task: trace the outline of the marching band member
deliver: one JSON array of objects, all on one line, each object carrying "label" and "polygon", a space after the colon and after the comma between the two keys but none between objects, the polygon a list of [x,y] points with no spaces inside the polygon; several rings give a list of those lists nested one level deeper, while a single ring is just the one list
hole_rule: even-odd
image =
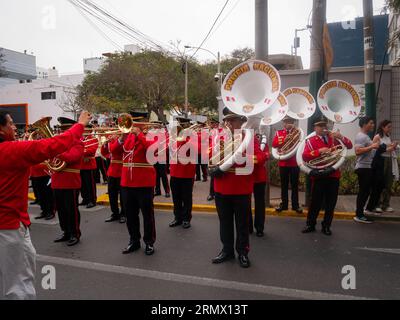
[{"label": "marching band member", "polygon": [[15,141],[15,135],[16,127],[10,115],[0,111],[0,172],[0,201],[1,205],[0,216],[0,281],[2,285],[1,299],[35,299],[36,295],[34,284],[35,280],[35,264],[36,253],[31,241],[29,230],[31,223],[27,212],[28,200],[28,183],[30,167],[52,158],[68,150],[82,135],[84,128],[90,120],[89,112],[81,112],[79,123],[63,134],[52,138],[35,141]]},{"label": "marching band member", "polygon": [[[111,137],[108,142],[104,144],[101,148],[101,152],[103,156],[110,159],[110,165],[107,172],[108,180],[108,192],[111,210],[112,214],[105,222],[109,222],[118,221],[121,223],[126,223],[126,215],[124,211],[123,206],[121,192],[121,186],[122,160],[123,150],[119,146],[118,137]],[[121,207],[121,211],[119,208],[118,199],[120,199]]]},{"label": "marching band member", "polygon": [[[255,211],[254,228],[255,228],[257,237],[263,237],[264,233],[266,204],[265,200],[266,186],[268,178],[267,175],[266,161],[270,158],[269,148],[267,144],[263,152],[260,147],[261,143],[259,137],[255,137],[255,150],[260,151],[255,153],[255,162],[253,176],[254,182],[254,186],[253,190],[255,205]],[[253,234],[253,221],[252,212],[250,212],[250,233]]]},{"label": "marching band member", "polygon": [[58,238],[53,241],[56,243],[67,242],[67,246],[73,246],[79,243],[81,237],[80,224],[80,214],[78,206],[79,200],[79,191],[81,188],[81,179],[80,170],[82,159],[84,155],[84,143],[77,139],[71,149],[58,156],[59,160],[66,162],[67,166],[60,171],[53,173],[51,180],[51,186],[54,191],[54,195],[62,233]]},{"label": "marching band member", "polygon": [[[123,250],[123,254],[128,254],[139,250],[141,246],[141,239],[139,213],[141,211],[143,216],[144,232],[143,240],[145,244],[145,254],[150,256],[154,254],[154,244],[156,239],[156,235],[153,198],[154,198],[154,188],[156,184],[156,173],[154,167],[148,161],[146,157],[147,150],[155,141],[147,141],[146,136],[139,128],[134,127],[130,134],[124,134],[119,140],[120,149],[123,149],[123,165],[121,178],[122,196],[123,205],[127,218],[127,225],[130,237],[130,241],[126,249]],[[132,113],[132,117],[140,117],[144,120],[149,117],[147,113]]]},{"label": "marching band member", "polygon": [[[223,248],[220,254],[211,261],[215,264],[219,264],[230,260],[235,259],[234,246],[234,231],[236,224],[236,250],[239,256],[239,262],[241,267],[246,268],[250,268],[250,262],[248,255],[250,250],[249,237],[249,214],[251,210],[251,195],[253,191],[253,181],[252,172],[248,175],[238,175],[235,169],[242,167],[236,164],[227,172],[222,172],[218,167],[210,169],[210,175],[214,177],[214,186],[216,194],[215,200],[220,223],[220,238],[223,245]],[[227,114],[224,119],[228,127],[233,134],[235,130],[240,130],[243,124],[247,122],[247,118],[232,113],[224,112]]]},{"label": "marching band member", "polygon": [[35,196],[39,204],[42,211],[40,216],[39,216],[34,219],[41,219],[50,220],[55,217],[54,204],[54,199],[52,190],[50,186],[50,178],[47,167],[44,163],[40,163],[31,167],[31,175],[32,187],[37,190]]},{"label": "marching band member", "polygon": [[[161,196],[161,182],[162,182],[165,193],[165,198],[170,198],[170,187],[167,174],[167,162],[163,163],[161,162],[157,162],[154,166],[156,170],[156,181],[155,196]],[[163,140],[165,141],[159,141],[158,143],[162,145],[168,145],[169,136],[168,135],[168,131],[166,127],[162,130],[163,132]],[[164,124],[161,122],[156,122],[156,121],[152,123]],[[166,151],[168,154],[168,149]]]},{"label": "marching band member", "polygon": [[[315,228],[318,216],[322,206],[323,201],[325,198],[325,215],[322,224],[322,232],[328,236],[332,235],[330,228],[333,220],[335,207],[338,199],[339,185],[341,174],[339,170],[334,171],[332,167],[328,171],[321,175],[311,176],[312,183],[311,200],[310,206],[308,211],[307,226],[303,231],[303,233],[310,233],[315,232]],[[327,122],[323,120],[321,121],[318,120],[314,125],[316,135],[307,141],[303,154],[303,160],[308,161],[318,158],[322,155],[330,153],[332,148],[339,145],[338,139],[344,144],[347,149],[352,149],[352,142],[338,132],[330,133],[327,129]]]},{"label": "marching band member", "polygon": [[[202,141],[202,135],[201,130],[197,132],[198,140],[198,161],[196,167],[196,181],[208,182],[208,164],[203,163],[202,158],[202,152],[203,150],[207,151],[208,145],[207,141]],[[200,125],[205,126],[205,123],[198,121],[197,123]]]},{"label": "marching band member", "polygon": [[[281,185],[281,204],[275,209],[278,213],[288,210],[289,198],[288,194],[289,192],[289,182],[292,190],[291,195],[292,209],[300,214],[303,212],[299,204],[298,186],[299,184],[300,169],[298,166],[296,159],[296,155],[287,160],[279,160],[279,166]],[[278,148],[282,147],[285,143],[286,138],[295,128],[295,120],[289,117],[285,117],[283,120],[284,129],[277,132],[274,138],[272,145],[273,148]]]},{"label": "marching band member", "polygon": [[[196,172],[196,162],[192,163],[182,164],[179,155],[179,151],[182,147],[190,142],[190,135],[185,140],[177,142],[176,150],[171,153],[170,164],[170,182],[174,207],[174,220],[168,225],[172,228],[182,225],[184,229],[189,229],[191,226],[192,213],[194,180]],[[190,123],[190,119],[182,118],[176,118],[180,126],[184,127],[186,123]]]},{"label": "marching band member", "polygon": [[82,158],[81,169],[81,177],[82,185],[81,190],[82,202],[78,205],[85,206],[89,209],[96,206],[97,198],[96,182],[95,181],[94,174],[97,167],[95,156],[96,152],[98,148],[98,139],[93,135],[89,135],[83,140],[84,146],[84,157]]},{"label": "marching band member", "polygon": [[[209,122],[209,127],[211,128],[209,138],[209,148],[212,148],[213,144],[213,139],[218,133],[222,131],[222,129],[220,126],[219,120],[216,118],[211,118]],[[214,182],[214,178],[210,176],[210,181],[209,194],[206,200],[210,202],[215,200]]]}]

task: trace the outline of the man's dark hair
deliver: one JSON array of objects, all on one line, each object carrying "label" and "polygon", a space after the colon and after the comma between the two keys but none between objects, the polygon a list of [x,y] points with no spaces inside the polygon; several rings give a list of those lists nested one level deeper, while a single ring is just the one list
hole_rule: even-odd
[{"label": "man's dark hair", "polygon": [[6,126],[7,124],[7,117],[8,113],[3,111],[0,111],[0,125],[2,126]]},{"label": "man's dark hair", "polygon": [[362,128],[366,125],[371,121],[373,121],[375,120],[371,117],[362,117],[361,119],[360,117],[359,123],[359,127]]}]

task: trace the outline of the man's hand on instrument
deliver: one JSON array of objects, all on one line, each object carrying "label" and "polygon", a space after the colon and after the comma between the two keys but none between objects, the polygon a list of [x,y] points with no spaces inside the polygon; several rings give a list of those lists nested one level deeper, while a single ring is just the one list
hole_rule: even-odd
[{"label": "man's hand on instrument", "polygon": [[81,113],[79,118],[78,123],[83,125],[85,127],[87,126],[92,118],[91,114],[87,111],[82,111],[82,113]]},{"label": "man's hand on instrument", "polygon": [[131,131],[131,133],[135,135],[139,135],[141,132],[141,130],[137,127],[133,127]]},{"label": "man's hand on instrument", "polygon": [[336,130],[338,131],[332,133],[333,138],[338,140],[342,140],[343,139],[343,135],[341,134],[339,130]]},{"label": "man's hand on instrument", "polygon": [[320,149],[319,148],[319,153],[322,154],[326,154],[330,152],[330,148],[325,147]]},{"label": "man's hand on instrument", "polygon": [[218,167],[213,167],[209,168],[209,176],[213,178],[218,178],[223,176],[224,174],[224,173],[220,168],[220,167],[216,166]]}]

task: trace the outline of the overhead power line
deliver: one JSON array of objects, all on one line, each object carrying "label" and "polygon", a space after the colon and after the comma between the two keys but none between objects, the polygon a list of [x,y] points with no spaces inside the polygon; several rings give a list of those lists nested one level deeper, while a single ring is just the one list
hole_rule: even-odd
[{"label": "overhead power line", "polygon": [[192,58],[194,57],[207,40],[209,37],[219,19],[224,11],[230,0],[226,0],[225,4],[224,5],[218,15],[207,34],[203,40],[197,48],[193,55],[190,57]]}]

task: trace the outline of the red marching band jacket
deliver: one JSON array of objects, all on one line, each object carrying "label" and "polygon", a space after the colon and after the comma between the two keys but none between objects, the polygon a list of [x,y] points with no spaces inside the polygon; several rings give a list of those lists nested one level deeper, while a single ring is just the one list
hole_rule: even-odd
[{"label": "red marching band jacket", "polygon": [[[282,130],[277,131],[275,136],[273,140],[272,147],[275,148],[279,148],[283,146],[288,133],[286,129]],[[288,168],[296,167],[298,166],[296,158],[296,155],[291,158],[287,160],[280,160],[279,163],[279,167],[290,167]]]},{"label": "red marching band jacket", "polygon": [[[224,195],[250,195],[253,193],[254,185],[254,175],[253,177],[254,170],[244,175],[237,174],[236,169],[239,168],[245,168],[246,163],[241,165],[234,164],[231,169],[220,177],[215,177],[214,182],[214,188],[215,192]],[[257,160],[265,157],[259,146],[255,138],[254,143],[254,154],[249,154],[245,155],[247,159],[255,164]]]},{"label": "red marching band jacket", "polygon": [[28,202],[28,185],[27,181],[29,177],[31,167],[48,159],[56,156],[71,147],[74,141],[82,136],[84,128],[81,124],[75,124],[72,128],[61,135],[50,139],[46,139],[35,141],[24,141],[20,142],[14,141],[7,141],[0,143],[0,180],[0,230],[14,230],[20,228],[20,223],[29,226],[30,222],[29,216],[27,212]]},{"label": "red marching band jacket", "polygon": [[98,140],[95,136],[91,135],[89,135],[83,140],[84,148],[84,155],[82,159],[81,166],[81,170],[94,170],[97,168],[97,164],[95,158],[96,152],[98,148]]},{"label": "red marching band jacket", "polygon": [[117,138],[103,145],[101,149],[101,153],[103,157],[108,158],[111,160],[107,173],[107,176],[115,178],[121,178],[122,170],[122,166],[123,150],[124,149],[120,148],[120,145]]},{"label": "red marching band jacket", "polygon": [[[182,164],[180,161],[180,157],[179,150],[186,145],[189,149],[187,155],[189,158],[189,150],[194,150],[196,149],[191,147],[187,144],[192,144],[189,137],[184,141],[177,141],[176,146],[172,146],[177,148],[176,152],[173,151],[171,154],[170,165],[170,176],[175,178],[179,178],[194,179],[196,172],[196,162],[198,158],[197,156],[194,163],[186,163],[190,160],[185,161],[186,164]],[[199,147],[196,145],[191,145],[194,147]]]},{"label": "red marching band jacket", "polygon": [[51,187],[56,190],[63,189],[81,189],[81,180],[80,171],[81,167],[82,159],[84,155],[84,146],[83,141],[77,140],[70,150],[58,156],[59,159],[66,162],[67,164],[66,168],[58,172],[54,172],[51,177]]},{"label": "red marching band jacket", "polygon": [[33,178],[38,178],[42,177],[49,176],[49,170],[45,164],[44,163],[40,163],[31,167],[30,172],[30,177]]},{"label": "red marching band jacket", "polygon": [[121,149],[123,153],[123,163],[121,179],[121,187],[138,188],[154,188],[156,184],[156,172],[154,166],[148,162],[146,154],[149,147],[156,142],[155,140],[147,141],[145,134],[141,133],[137,135],[131,134],[129,135],[123,145],[118,142],[119,146],[115,149]]},{"label": "red marching band jacket", "polygon": [[261,150],[260,144],[260,140],[257,138],[255,138],[255,159],[254,170],[253,174],[254,184],[265,183],[267,183],[268,179],[268,175],[266,165],[266,161],[270,159],[270,154],[268,145],[266,145],[265,150]]},{"label": "red marching band jacket", "polygon": [[[340,144],[337,140],[333,139],[330,135],[328,138],[328,144],[325,144],[324,140],[319,136],[314,136],[306,141],[305,148],[303,152],[303,160],[307,162],[317,158],[321,155],[319,150],[323,148],[332,148]],[[342,142],[348,150],[353,148],[352,142],[347,138],[343,136]],[[340,179],[341,175],[340,170],[337,170],[331,174],[328,178]],[[319,179],[316,177],[312,177],[312,179]]]}]

